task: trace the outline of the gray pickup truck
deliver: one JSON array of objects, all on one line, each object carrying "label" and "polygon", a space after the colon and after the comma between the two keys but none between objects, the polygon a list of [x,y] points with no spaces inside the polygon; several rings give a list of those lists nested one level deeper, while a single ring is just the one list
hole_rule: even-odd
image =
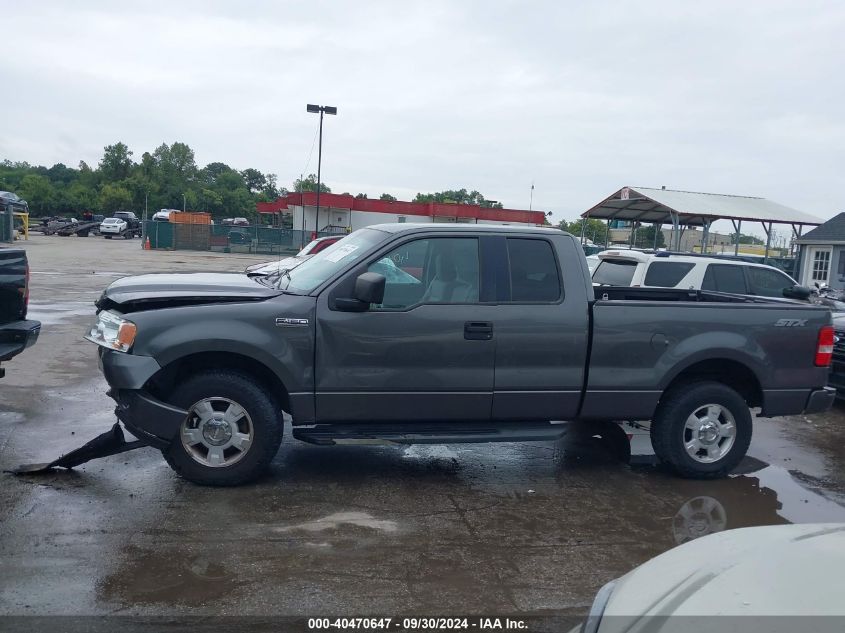
[{"label": "gray pickup truck", "polygon": [[390,442],[402,444],[539,440],[561,436],[564,421],[651,420],[651,438],[657,456],[684,477],[723,477],[743,459],[752,437],[751,407],[759,407],[763,417],[820,412],[832,406],[834,391],[825,387],[834,340],[828,309],[705,291],[604,287],[593,289],[583,251],[574,236],[552,229],[476,225],[390,224],[358,230],[292,270],[259,279],[240,274],[171,274],[129,277],[112,282],[98,301],[98,319],[86,338],[100,345],[101,366],[117,404],[116,415],[135,436],[162,451],[169,464],[184,477],[200,484],[234,485],[253,479],[268,466],[282,441],[283,411],[290,413],[294,438],[316,444]]}]

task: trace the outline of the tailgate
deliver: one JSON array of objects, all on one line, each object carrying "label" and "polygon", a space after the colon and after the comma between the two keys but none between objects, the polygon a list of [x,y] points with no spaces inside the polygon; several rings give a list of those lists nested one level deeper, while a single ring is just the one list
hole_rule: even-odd
[{"label": "tailgate", "polygon": [[34,345],[40,332],[41,324],[39,321],[29,320],[18,321],[0,326],[0,361],[6,361],[19,354],[30,346]]}]

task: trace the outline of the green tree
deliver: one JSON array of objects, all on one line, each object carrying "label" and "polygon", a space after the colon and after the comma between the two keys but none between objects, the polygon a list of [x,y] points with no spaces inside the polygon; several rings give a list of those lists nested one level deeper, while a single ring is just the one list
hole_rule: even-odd
[{"label": "green tree", "polygon": [[607,225],[602,221],[594,218],[582,218],[570,222],[563,220],[558,223],[557,227],[580,238],[582,231],[582,226],[584,226],[584,234],[586,238],[596,242],[603,242]]},{"label": "green tree", "polygon": [[88,210],[99,210],[99,203],[97,191],[92,188],[88,187],[80,182],[75,182],[63,192],[61,202],[62,210],[68,210],[76,213]]},{"label": "green tree", "polygon": [[117,184],[105,183],[100,191],[99,198],[99,205],[101,210],[107,213],[119,210],[124,210],[131,206],[132,202],[132,195],[127,189]]},{"label": "green tree", "polygon": [[100,160],[98,168],[105,182],[113,182],[122,180],[128,177],[133,164],[131,157],[133,153],[123,142],[118,142],[113,145],[109,145],[104,148],[104,154],[102,159]]},{"label": "green tree", "polygon": [[49,179],[44,176],[33,174],[28,174],[21,179],[17,194],[26,200],[31,210],[40,213],[45,213],[49,211],[51,205],[55,198],[55,190]]},{"label": "green tree", "polygon": [[367,199],[368,197],[366,193],[359,193],[355,195],[356,200],[357,199]]},{"label": "green tree", "polygon": [[[263,191],[261,193],[266,200],[276,200],[283,192],[278,187],[278,176],[275,174],[269,173],[265,175],[265,183]],[[287,193],[285,189],[284,193]]]},{"label": "green tree", "polygon": [[[305,179],[295,179],[293,186],[293,191],[298,192],[317,192],[317,178],[315,174],[309,174]],[[323,182],[320,182],[320,193],[330,193],[331,191],[330,187]]]},{"label": "green tree", "polygon": [[634,246],[638,248],[653,248],[655,245],[655,233],[657,238],[656,247],[659,248],[665,247],[666,244],[665,237],[662,231],[658,231],[656,225],[642,225],[637,228],[635,242]]},{"label": "green tree", "polygon": [[761,239],[752,235],[740,234],[739,244],[759,245],[763,245],[766,243]]},{"label": "green tree", "polygon": [[267,185],[267,179],[259,170],[252,168],[248,168],[240,172],[246,186],[250,193],[258,193],[264,191]]},{"label": "green tree", "polygon": [[457,190],[447,190],[439,192],[424,194],[418,192],[413,201],[414,202],[429,203],[427,202],[443,203],[466,204],[478,205],[482,207],[493,208],[503,208],[502,204],[496,201],[488,200],[479,192],[475,190],[469,192],[464,188]]},{"label": "green tree", "polygon": [[387,193],[382,193],[379,198],[379,200],[384,201],[389,201],[393,202],[397,201],[397,198]]}]

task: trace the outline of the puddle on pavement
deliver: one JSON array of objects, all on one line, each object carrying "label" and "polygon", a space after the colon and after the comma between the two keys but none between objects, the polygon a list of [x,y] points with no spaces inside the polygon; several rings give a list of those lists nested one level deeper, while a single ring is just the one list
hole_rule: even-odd
[{"label": "puddle on pavement", "polygon": [[341,530],[347,526],[352,526],[366,528],[373,530],[392,533],[397,531],[397,522],[390,520],[377,519],[365,512],[339,512],[311,521],[291,526],[274,528],[274,531],[281,533],[296,531],[314,532],[335,531]]},{"label": "puddle on pavement", "polygon": [[28,313],[28,318],[40,321],[42,326],[48,326],[57,325],[65,322],[72,318],[85,316],[93,318],[96,313],[96,309],[92,301],[74,301],[70,302],[60,302],[48,303],[30,302]]},{"label": "puddle on pavement", "polygon": [[121,573],[110,576],[101,583],[98,592],[103,600],[129,605],[162,603],[201,606],[212,600],[223,598],[235,590],[238,584],[231,576],[224,565],[210,556],[189,554],[179,550],[169,551],[167,555],[130,546],[125,549],[128,567],[124,568]]},{"label": "puddle on pavement", "polygon": [[31,271],[31,275],[60,276],[72,275],[76,276],[80,275],[91,274],[97,276],[121,277],[130,276],[132,273],[110,271],[92,271],[89,273],[82,271]]}]

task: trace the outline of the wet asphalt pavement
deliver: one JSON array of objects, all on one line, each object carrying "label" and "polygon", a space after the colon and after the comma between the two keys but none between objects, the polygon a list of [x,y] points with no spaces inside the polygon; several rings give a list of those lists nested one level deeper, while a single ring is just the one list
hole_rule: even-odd
[{"label": "wet asphalt pavement", "polygon": [[[72,471],[39,476],[0,476],[0,614],[295,615],[583,613],[600,585],[679,543],[715,531],[746,526],[819,521],[845,521],[845,407],[839,406],[826,415],[758,421],[749,456],[732,478],[709,482],[680,480],[651,465],[631,465],[620,454],[619,427],[573,428],[561,442],[547,443],[392,447],[317,447],[291,440],[289,429],[269,477],[256,484],[234,489],[202,488],[180,480],[150,447],[91,462]],[[30,316],[44,323],[38,344],[7,365],[7,377],[0,382],[0,469],[28,462],[48,461],[108,429],[114,419],[93,347],[81,338],[94,314],[93,299],[117,275],[149,271],[240,270],[263,256],[145,252],[133,241],[35,236],[26,246],[33,272]]]}]

